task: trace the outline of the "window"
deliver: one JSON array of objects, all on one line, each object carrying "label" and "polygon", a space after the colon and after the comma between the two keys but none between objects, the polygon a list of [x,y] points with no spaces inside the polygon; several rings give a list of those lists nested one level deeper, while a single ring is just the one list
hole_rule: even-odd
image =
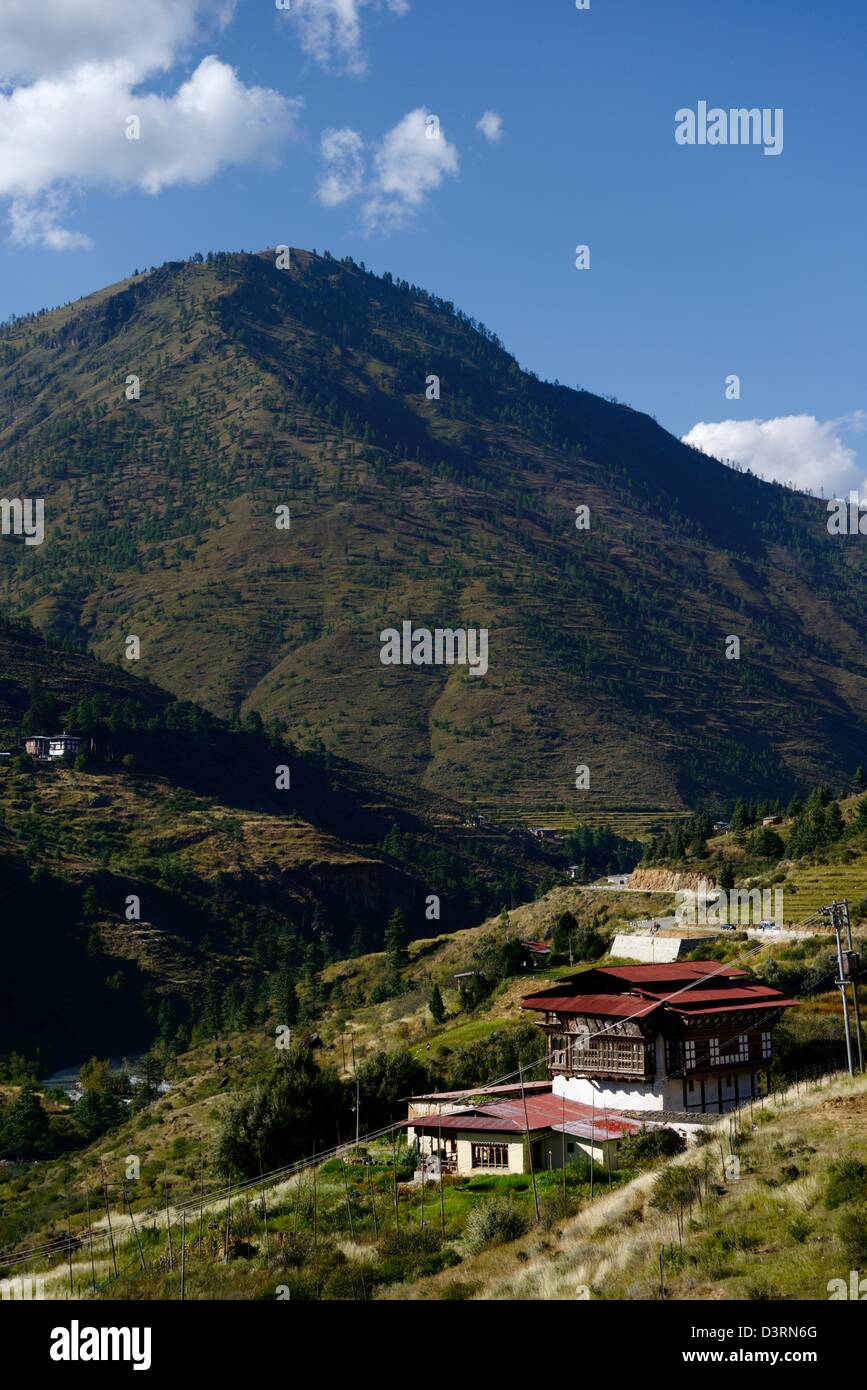
[{"label": "window", "polygon": [[564,1035],[550,1035],[550,1065],[553,1067],[565,1067],[567,1054],[567,1041]]},{"label": "window", "polygon": [[684,1065],[687,1070],[695,1068],[695,1060],[696,1046],[694,1040],[688,1040],[683,1043],[684,1053]]},{"label": "window", "polygon": [[711,1065],[726,1065],[742,1061],[749,1061],[749,1042],[747,1034],[743,1034],[735,1039],[725,1040],[722,1046],[718,1038],[712,1038],[709,1042],[709,1059]]},{"label": "window", "polygon": [[771,1032],[762,1032],[761,1037],[761,1042],[762,1058],[765,1060],[770,1059],[772,1054],[771,1037]]},{"label": "window", "polygon": [[475,1143],[471,1145],[472,1168],[499,1168],[508,1169],[508,1145],[504,1143]]}]

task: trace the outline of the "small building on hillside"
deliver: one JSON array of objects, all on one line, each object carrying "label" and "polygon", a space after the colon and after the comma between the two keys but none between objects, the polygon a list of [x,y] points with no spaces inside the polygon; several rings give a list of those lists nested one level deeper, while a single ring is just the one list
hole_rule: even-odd
[{"label": "small building on hillside", "polygon": [[763,817],[761,822],[763,827],[776,825],[782,823],[782,816],[778,814],[774,814]]},{"label": "small building on hillside", "polygon": [[546,1037],[548,1067],[555,1095],[586,1105],[622,1111],[723,1113],[769,1088],[773,1029],[784,1009],[796,1003],[777,990],[755,981],[741,968],[709,960],[592,968],[522,1000],[522,1008],[541,1014],[540,1027]]},{"label": "small building on hillside", "polygon": [[49,757],[56,759],[75,754],[80,750],[82,739],[64,732],[49,739]]},{"label": "small building on hillside", "polygon": [[30,755],[39,759],[60,759],[69,754],[74,754],[79,751],[82,741],[80,737],[68,734],[64,732],[54,736],[38,735],[31,735],[25,739],[25,749]]},{"label": "small building on hillside", "polygon": [[554,840],[558,838],[560,833],[556,828],[544,827],[529,827],[530,834],[534,836],[537,840]]},{"label": "small building on hillside", "polygon": [[542,942],[531,940],[521,940],[520,944],[526,953],[525,965],[534,968],[546,965],[551,955],[551,949]]},{"label": "small building on hillside", "polygon": [[523,1097],[491,1099],[489,1092],[477,1102],[454,1111],[445,1096],[424,1098],[444,1107],[424,1114],[412,1114],[406,1122],[408,1144],[418,1144],[422,1175],[436,1177],[442,1173],[468,1175],[484,1172],[522,1174],[551,1168],[559,1168],[576,1160],[581,1153],[599,1163],[616,1168],[623,1139],[641,1131],[641,1121],[611,1111],[571,1101],[564,1096],[529,1089],[533,1083],[525,1083]]}]

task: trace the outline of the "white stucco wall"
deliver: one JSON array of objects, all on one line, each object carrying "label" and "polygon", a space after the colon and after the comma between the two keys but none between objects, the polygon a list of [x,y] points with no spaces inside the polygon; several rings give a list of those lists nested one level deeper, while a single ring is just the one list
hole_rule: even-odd
[{"label": "white stucco wall", "polygon": [[613,941],[610,954],[614,957],[643,963],[660,964],[675,962],[683,955],[700,945],[715,940],[715,934],[699,937],[664,936],[626,932],[618,932]]},{"label": "white stucco wall", "polygon": [[[459,1136],[457,1141],[458,1169],[459,1174],[468,1174],[488,1171],[495,1175],[507,1172],[519,1174],[524,1172],[524,1144],[523,1137],[517,1140],[505,1138],[504,1134],[481,1131],[473,1131],[466,1138]],[[499,1144],[507,1144],[509,1165],[507,1170],[502,1168],[474,1168],[472,1162],[472,1144],[494,1143]]]}]

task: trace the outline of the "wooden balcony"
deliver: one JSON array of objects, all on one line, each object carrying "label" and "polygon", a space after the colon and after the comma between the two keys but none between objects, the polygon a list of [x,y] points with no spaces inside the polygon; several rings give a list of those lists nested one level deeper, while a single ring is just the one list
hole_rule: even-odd
[{"label": "wooden balcony", "polygon": [[579,1045],[578,1041],[567,1035],[549,1039],[548,1067],[551,1074],[586,1075],[652,1082],[655,1074],[655,1058],[653,1044],[638,1040],[616,1038],[595,1040],[586,1046]]}]

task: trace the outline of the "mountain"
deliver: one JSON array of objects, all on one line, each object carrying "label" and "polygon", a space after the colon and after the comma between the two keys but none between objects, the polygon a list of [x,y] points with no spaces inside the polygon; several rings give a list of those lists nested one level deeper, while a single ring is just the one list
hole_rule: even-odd
[{"label": "mountain", "polygon": [[[829,536],[825,504],[717,462],[683,445],[645,414],[525,373],[493,333],[440,298],[352,263],[293,249],[290,269],[277,269],[274,253],[199,256],[140,274],[70,305],[9,323],[0,336],[0,486],[4,497],[45,497],[47,538],[38,546],[7,536],[0,547],[0,597],[40,627],[225,718],[252,712],[283,722],[299,749],[320,749],[410,785],[513,818],[557,812],[623,818],[840,777],[862,760],[867,711],[863,554],[858,537]],[[382,665],[380,633],[408,621],[427,628],[487,628],[490,669],[475,677],[464,667]],[[590,790],[575,790],[577,765],[590,768]],[[141,660],[126,661],[127,636],[140,638]],[[725,656],[729,636],[740,638],[740,659]],[[578,507],[589,507],[589,530],[577,529]]]},{"label": "mountain", "polygon": [[[203,1017],[240,1017],[274,987],[275,973],[288,965],[295,980],[356,948],[380,948],[389,914],[401,907],[412,938],[474,924],[507,901],[531,894],[551,863],[528,837],[520,843],[496,829],[470,834],[459,806],[418,789],[407,789],[326,753],[304,753],[253,716],[234,730],[193,704],[180,702],[157,686],[47,639],[25,622],[0,621],[0,747],[15,748],[20,728],[56,733],[61,724],[82,734],[87,755],[72,765],[36,765],[20,753],[0,763],[0,899],[3,921],[0,991],[0,1057],[17,1050],[49,1067],[73,1063],[95,1051],[116,1055],[148,1046],[158,1027],[187,1035]],[[277,790],[275,772],[288,766],[291,786]],[[432,893],[439,897],[440,917],[432,920],[426,908]]]}]

